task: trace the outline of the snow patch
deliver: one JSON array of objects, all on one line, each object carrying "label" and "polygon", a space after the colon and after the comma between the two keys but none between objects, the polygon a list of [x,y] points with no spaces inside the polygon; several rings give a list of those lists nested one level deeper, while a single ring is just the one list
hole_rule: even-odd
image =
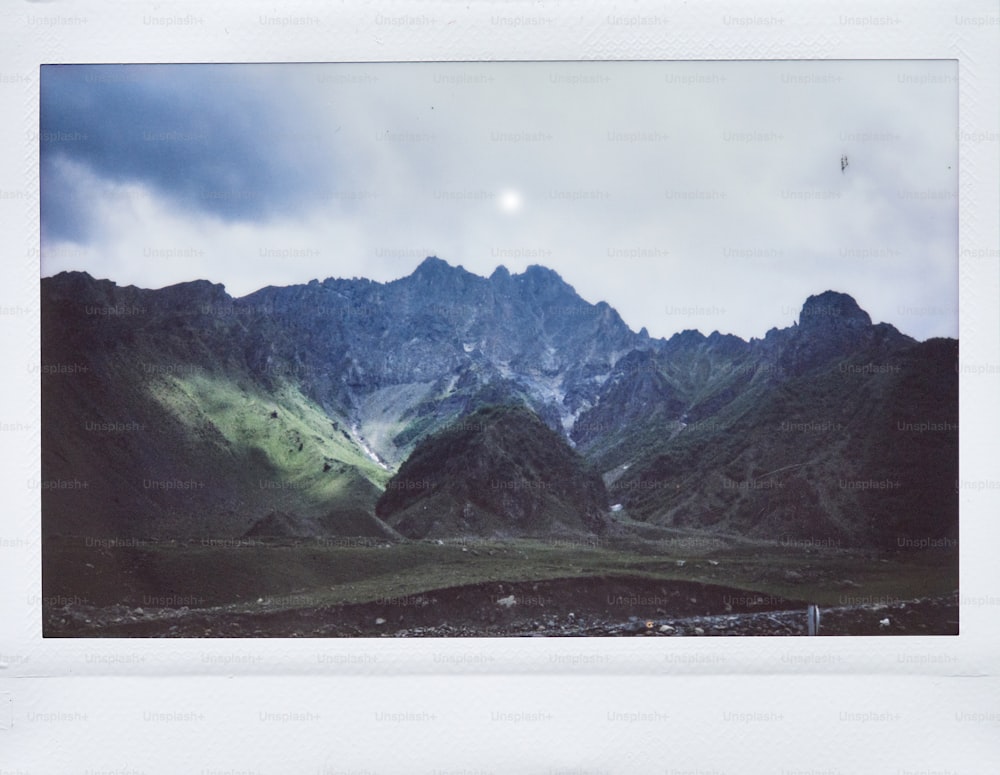
[{"label": "snow patch", "polygon": [[370,449],[364,440],[359,434],[357,424],[351,426],[351,434],[353,439],[362,449],[366,455],[378,465],[386,471],[390,470],[389,468],[374,451]]}]

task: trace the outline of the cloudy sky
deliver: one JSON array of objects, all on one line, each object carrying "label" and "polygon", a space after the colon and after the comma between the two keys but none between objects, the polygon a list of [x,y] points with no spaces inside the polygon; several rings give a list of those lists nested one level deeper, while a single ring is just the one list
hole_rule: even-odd
[{"label": "cloudy sky", "polygon": [[887,321],[914,337],[957,336],[957,66],[952,62],[721,62],[43,66],[41,92],[42,276],[73,268],[124,284],[154,288],[200,277],[224,284],[231,294],[331,277],[362,276],[384,281],[407,275],[429,253],[484,276],[501,263],[515,273],[534,263],[552,267],[588,301],[608,301],[632,327],[665,337],[687,327],[761,337],[770,327],[791,325],[807,295],[830,289],[851,293],[876,322]]}]

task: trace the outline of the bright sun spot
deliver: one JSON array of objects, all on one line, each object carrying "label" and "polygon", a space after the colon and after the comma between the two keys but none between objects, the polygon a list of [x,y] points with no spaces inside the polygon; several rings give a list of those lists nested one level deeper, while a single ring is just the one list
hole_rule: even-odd
[{"label": "bright sun spot", "polygon": [[497,203],[500,210],[506,213],[516,213],[521,209],[523,200],[519,192],[511,189],[507,189],[500,192],[497,197]]}]

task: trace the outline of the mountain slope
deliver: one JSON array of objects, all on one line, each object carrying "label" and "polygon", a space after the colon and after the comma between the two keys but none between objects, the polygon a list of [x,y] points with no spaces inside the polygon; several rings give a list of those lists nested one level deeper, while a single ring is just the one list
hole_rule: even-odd
[{"label": "mountain slope", "polygon": [[[248,336],[246,323],[231,314],[231,301],[220,286],[194,282],[157,291],[123,288],[78,274],[63,275],[43,284],[42,327],[42,454],[44,530],[88,535],[140,537],[239,536],[268,511],[287,509],[310,517],[360,509],[370,514],[389,473],[374,463],[346,430],[347,420],[323,411],[283,375],[254,373],[240,356]],[[383,530],[370,515],[368,532],[379,534]]]},{"label": "mountain slope", "polygon": [[[957,532],[957,341],[916,342],[885,323],[875,325],[849,295],[828,290],[806,300],[797,324],[748,342],[733,336],[685,331],[665,340],[630,331],[610,306],[585,302],[553,271],[535,265],[514,276],[501,267],[486,279],[430,257],[408,277],[384,284],[364,279],[329,279],[232,298],[220,287],[200,280],[154,291],[116,285],[78,272],[42,279],[42,453],[44,530],[88,535],[177,536],[268,534],[392,535],[375,513],[376,504],[413,536],[434,531],[411,510],[401,518],[384,486],[428,440],[450,432],[486,406],[515,405],[572,447],[605,478],[611,497],[634,521],[763,537],[884,546]],[[518,533],[534,505],[510,500],[509,508],[485,501],[481,522],[453,520],[452,507],[471,493],[443,488],[438,532]],[[521,477],[514,435],[487,449],[458,438],[481,468],[511,466],[511,477]],[[551,519],[552,530],[597,530],[600,522],[588,509],[572,520],[563,507],[573,499],[561,493]],[[465,476],[440,449],[432,457],[446,467],[423,477]],[[555,449],[536,428],[517,443]]]},{"label": "mountain slope", "polygon": [[[752,536],[892,548],[912,540],[957,536],[958,501],[953,484],[958,474],[957,437],[957,343],[950,339],[917,343],[888,326],[847,325],[833,314],[819,330],[802,326],[786,335],[773,371],[763,371],[735,397],[711,415],[649,445],[649,454],[612,484],[612,500],[621,500],[631,517],[662,525],[692,526]],[[835,336],[824,336],[827,326]]]},{"label": "mountain slope", "polygon": [[565,439],[545,425],[535,414],[521,406],[490,406],[477,410],[449,428],[423,440],[389,483],[376,508],[376,514],[402,533],[414,538],[472,535],[497,537],[528,536],[541,537],[577,533],[601,533],[606,527],[607,495],[600,477],[567,445]]}]

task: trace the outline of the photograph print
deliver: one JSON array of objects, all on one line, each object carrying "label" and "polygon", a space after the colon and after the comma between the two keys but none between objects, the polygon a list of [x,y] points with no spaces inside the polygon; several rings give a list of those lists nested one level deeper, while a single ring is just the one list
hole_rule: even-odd
[{"label": "photograph print", "polygon": [[40,79],[42,621],[44,636],[77,638],[870,636],[958,634],[958,65],[953,61],[729,61],[42,65]]}]

